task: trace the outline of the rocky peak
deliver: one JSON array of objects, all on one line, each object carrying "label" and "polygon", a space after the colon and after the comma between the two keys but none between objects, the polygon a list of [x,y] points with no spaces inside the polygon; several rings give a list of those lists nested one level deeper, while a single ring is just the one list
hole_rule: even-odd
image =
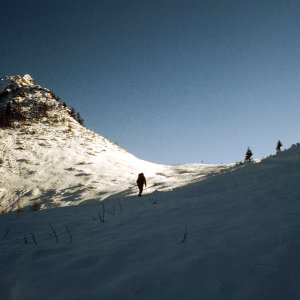
[{"label": "rocky peak", "polygon": [[19,87],[32,86],[36,85],[34,81],[30,75],[26,74],[23,76],[17,75],[5,77],[1,78],[1,83],[5,86],[10,85],[15,87]]},{"label": "rocky peak", "polygon": [[63,123],[76,121],[82,124],[82,120],[79,114],[75,113],[74,109],[69,109],[65,103],[51,91],[36,84],[32,77],[27,74],[23,76],[18,75],[6,77],[0,79],[0,127],[8,127],[17,125],[23,122],[38,122],[56,124],[63,122]]}]

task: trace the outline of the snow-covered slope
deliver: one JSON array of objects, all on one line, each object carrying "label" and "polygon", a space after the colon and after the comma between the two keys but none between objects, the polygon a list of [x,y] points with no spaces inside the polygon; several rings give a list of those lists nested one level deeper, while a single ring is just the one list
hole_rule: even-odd
[{"label": "snow-covered slope", "polygon": [[[3,213],[13,210],[29,209],[36,204],[42,208],[74,205],[89,200],[101,200],[113,195],[131,195],[137,193],[135,183],[138,173],[144,172],[148,182],[146,194],[155,191],[164,191],[196,181],[231,167],[227,165],[192,165],[168,166],[156,164],[140,160],[103,137],[87,129],[79,124],[74,113],[51,91],[38,85],[29,75],[8,77],[0,79],[0,112],[4,124],[0,129],[0,208]],[[9,110],[8,117],[6,111]]]},{"label": "snow-covered slope", "polygon": [[[300,299],[300,217],[300,145],[256,163],[245,164],[238,167],[197,165],[165,166],[142,161],[100,136],[82,127],[72,116],[69,109],[62,105],[51,92],[36,86],[33,80],[27,76],[4,79],[1,86],[0,102],[6,111],[8,102],[14,110],[9,125],[1,129],[0,197],[3,211],[26,206],[37,201],[48,209],[32,212],[0,214],[0,261],[1,265],[0,286],[1,299],[11,300],[60,299],[100,299],[109,300],[122,299],[163,300],[200,299],[237,300],[244,299],[269,300]],[[136,175],[141,170],[146,174],[149,186],[143,197],[129,196],[136,193],[135,186]]]},{"label": "snow-covered slope", "polygon": [[0,252],[1,266],[0,285],[1,297],[8,300],[63,299],[95,299],[113,300],[117,299],[168,300],[195,299],[244,300],[295,300],[300,299],[300,184],[300,144],[288,150],[254,164],[248,164],[168,192],[158,192],[141,197],[111,198],[100,203],[91,201],[82,205],[32,212],[5,214],[0,216]]}]

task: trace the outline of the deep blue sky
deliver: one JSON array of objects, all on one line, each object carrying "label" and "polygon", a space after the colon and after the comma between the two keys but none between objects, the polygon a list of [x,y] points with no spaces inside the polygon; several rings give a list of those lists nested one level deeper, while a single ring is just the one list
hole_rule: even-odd
[{"label": "deep blue sky", "polygon": [[28,73],[41,85],[51,89],[71,106],[81,113],[87,127],[122,145],[130,152],[142,159],[164,163],[201,162],[210,163],[243,161],[246,150],[249,145],[256,158],[274,153],[277,141],[281,139],[285,148],[300,141],[300,1],[284,0],[244,0],[183,0],[179,1],[159,0],[80,0],[28,1],[0,0],[1,19],[0,76]]}]

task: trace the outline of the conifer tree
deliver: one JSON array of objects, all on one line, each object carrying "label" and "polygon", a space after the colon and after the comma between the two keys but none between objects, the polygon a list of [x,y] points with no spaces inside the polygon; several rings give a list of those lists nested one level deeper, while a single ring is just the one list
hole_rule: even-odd
[{"label": "conifer tree", "polygon": [[5,108],[1,111],[0,122],[0,127],[6,127],[10,126],[10,119],[12,112],[10,103],[8,103]]},{"label": "conifer tree", "polygon": [[81,116],[79,112],[77,112],[76,116],[76,120],[79,121],[77,122],[83,126],[84,125],[84,121]]},{"label": "conifer tree", "polygon": [[277,153],[281,151],[282,144],[280,140],[277,142],[277,144],[276,149]]},{"label": "conifer tree", "polygon": [[75,120],[76,118],[76,113],[74,108],[72,106],[70,112],[71,118],[72,116]]},{"label": "conifer tree", "polygon": [[9,102],[6,106],[5,115],[9,118],[11,114],[11,106]]},{"label": "conifer tree", "polygon": [[252,159],[253,154],[250,148],[248,146],[248,148],[245,155],[245,161],[246,161],[250,162]]}]

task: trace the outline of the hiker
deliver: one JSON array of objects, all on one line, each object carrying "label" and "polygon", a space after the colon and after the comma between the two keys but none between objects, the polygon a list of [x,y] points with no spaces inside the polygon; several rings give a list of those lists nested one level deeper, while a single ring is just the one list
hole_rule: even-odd
[{"label": "hiker", "polygon": [[143,186],[145,185],[146,188],[146,179],[143,173],[140,173],[138,176],[138,178],[136,182],[137,182],[137,185],[139,189],[139,195],[137,196],[141,196],[141,195],[143,191]]}]

